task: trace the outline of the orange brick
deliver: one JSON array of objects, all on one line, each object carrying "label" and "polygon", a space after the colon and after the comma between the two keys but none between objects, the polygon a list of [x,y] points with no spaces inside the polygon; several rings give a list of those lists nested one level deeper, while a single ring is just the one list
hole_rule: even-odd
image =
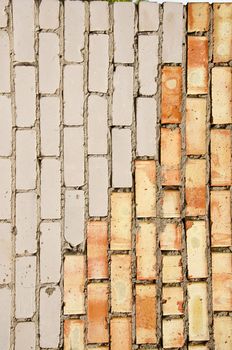
[{"label": "orange brick", "polygon": [[188,159],[186,163],[186,216],[192,216],[205,215],[206,209],[206,161],[203,159]]},{"label": "orange brick", "polygon": [[163,347],[164,349],[173,348],[179,348],[183,346],[184,342],[183,327],[184,329],[183,319],[179,319],[163,320]]},{"label": "orange brick", "polygon": [[88,343],[106,343],[109,341],[108,326],[108,284],[102,283],[92,283],[88,285],[88,309],[87,313],[88,319],[88,336],[87,334]]},{"label": "orange brick", "polygon": [[71,350],[76,345],[74,344],[78,344],[78,350],[84,350],[84,321],[82,320],[71,319],[69,320],[65,319],[67,320],[64,320],[64,350]]},{"label": "orange brick", "polygon": [[181,224],[173,223],[166,223],[164,227],[161,229],[160,236],[160,246],[161,250],[180,250],[181,248],[181,241],[182,231]]},{"label": "orange brick", "polygon": [[131,312],[132,308],[132,294],[131,271],[131,256],[128,255],[118,254],[111,256],[111,307],[113,312]]},{"label": "orange brick", "polygon": [[162,303],[163,307],[163,315],[178,315],[183,314],[183,291],[182,287],[163,287]]},{"label": "orange brick", "polygon": [[168,123],[181,123],[181,114],[182,92],[182,68],[178,67],[164,66],[162,69],[162,89],[161,112],[161,121],[163,124]]},{"label": "orange brick", "polygon": [[213,21],[213,58],[214,62],[226,62],[232,59],[232,50],[231,33],[232,11],[232,4],[228,3],[220,4],[217,3],[213,5],[214,14]]},{"label": "orange brick", "polygon": [[132,348],[132,331],[131,318],[129,317],[114,317],[116,318],[111,319],[110,325],[111,335],[111,350],[116,350],[120,349],[127,350],[131,350]]},{"label": "orange brick", "polygon": [[135,162],[135,181],[136,203],[136,213],[137,217],[152,217],[156,216],[156,166],[155,161],[151,160],[139,160]]},{"label": "orange brick", "polygon": [[101,279],[108,278],[108,267],[107,250],[108,246],[107,239],[107,222],[99,221],[89,221],[87,228],[87,244],[88,266],[88,279]]},{"label": "orange brick", "polygon": [[85,257],[82,255],[66,255],[64,262],[64,314],[85,314],[84,297],[85,271]]},{"label": "orange brick", "polygon": [[207,37],[202,37],[188,36],[188,47],[187,70],[187,90],[188,94],[206,94],[208,91],[208,41]]},{"label": "orange brick", "polygon": [[180,192],[177,190],[164,190],[163,193],[163,198],[161,199],[162,213],[163,217],[165,218],[169,218],[180,217]]},{"label": "orange brick", "polygon": [[137,268],[137,280],[154,280],[156,277],[156,227],[154,223],[144,222],[139,222],[138,227],[136,239],[136,246]]},{"label": "orange brick", "polygon": [[214,334],[215,346],[215,350],[231,350],[232,346],[232,338],[231,334],[232,326],[232,318],[229,316],[223,316],[221,317],[215,317],[214,320]]},{"label": "orange brick", "polygon": [[170,283],[181,282],[183,278],[182,269],[182,259],[180,255],[170,255],[168,256],[163,256],[163,262],[162,266],[163,266],[162,272],[163,276],[163,282],[166,283]]},{"label": "orange brick", "polygon": [[231,134],[230,130],[226,130],[213,129],[211,132],[211,185],[216,186],[222,186],[231,185]]},{"label": "orange brick", "polygon": [[188,6],[188,32],[193,32],[198,31],[202,32],[204,31],[208,31],[209,27],[209,14],[210,16],[209,9],[209,4],[207,3],[189,3]]},{"label": "orange brick", "polygon": [[162,185],[179,185],[181,181],[180,167],[181,159],[181,133],[179,128],[172,129],[166,128],[161,128],[161,167]]},{"label": "orange brick", "polygon": [[122,193],[112,192],[111,197],[111,250],[131,250],[131,232],[132,210],[132,193]]},{"label": "orange brick", "polygon": [[187,98],[186,103],[186,155],[200,155],[206,153],[206,98]]},{"label": "orange brick", "polygon": [[150,285],[136,285],[136,344],[151,344],[156,343],[157,338],[156,335],[156,287],[154,284]]},{"label": "orange brick", "polygon": [[232,233],[230,207],[230,190],[226,191],[211,191],[210,211],[211,213],[211,247],[221,247],[225,246],[226,247],[232,245]]}]

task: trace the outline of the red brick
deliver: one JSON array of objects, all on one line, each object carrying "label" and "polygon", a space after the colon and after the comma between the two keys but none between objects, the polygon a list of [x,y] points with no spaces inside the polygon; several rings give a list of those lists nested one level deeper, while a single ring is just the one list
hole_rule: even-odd
[{"label": "red brick", "polygon": [[232,3],[225,4],[227,3],[220,4],[216,2],[213,6],[213,11],[214,15],[213,20],[213,58],[214,62],[226,62],[232,59],[231,27],[232,15]]},{"label": "red brick", "polygon": [[217,247],[230,246],[232,243],[231,225],[230,202],[231,202],[230,195],[230,190],[226,191],[211,191],[210,211],[211,213],[211,247]]},{"label": "red brick", "polygon": [[162,229],[161,228],[160,237],[160,246],[161,250],[180,250],[181,248],[181,243],[182,229],[181,224],[173,223],[166,223]]},{"label": "red brick", "polygon": [[164,315],[178,315],[183,314],[183,291],[182,287],[163,287],[162,292],[163,292],[162,296],[163,314]]},{"label": "red brick", "polygon": [[163,196],[161,200],[162,214],[163,217],[166,218],[180,217],[180,191],[176,190],[164,190],[162,196]]},{"label": "red brick", "polygon": [[179,319],[163,320],[163,347],[164,349],[173,348],[180,348],[184,345],[184,341],[183,328],[184,328],[183,319],[177,318]]},{"label": "red brick", "polygon": [[71,320],[66,319],[65,321],[64,319],[64,350],[70,350],[73,348],[74,344],[78,344],[78,350],[84,350],[84,322],[83,320],[69,319]]},{"label": "red brick", "polygon": [[131,318],[129,317],[114,317],[113,319],[112,317],[110,324],[111,344],[111,350],[117,350],[121,349],[126,350],[131,350],[132,348],[132,331]]},{"label": "red brick", "polygon": [[210,8],[208,3],[189,3],[188,6],[188,32],[203,31],[208,31],[209,27],[209,23],[210,17],[209,19],[210,13]]},{"label": "red brick", "polygon": [[162,271],[163,277],[163,282],[166,283],[176,283],[181,282],[183,278],[182,271],[182,259],[180,255],[169,255],[167,256],[163,256],[163,262],[162,267],[163,267]]}]

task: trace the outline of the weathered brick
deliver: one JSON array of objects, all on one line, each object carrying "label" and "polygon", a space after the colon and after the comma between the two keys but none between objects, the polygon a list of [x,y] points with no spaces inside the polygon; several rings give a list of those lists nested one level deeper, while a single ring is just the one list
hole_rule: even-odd
[{"label": "weathered brick", "polygon": [[180,128],[171,129],[167,128],[161,128],[161,181],[162,185],[170,186],[171,185],[180,185],[181,179],[181,172],[180,174],[181,166],[181,132]]},{"label": "weathered brick", "polygon": [[114,62],[119,63],[134,63],[134,51],[133,47],[134,39],[134,11],[135,5],[132,3],[125,3],[116,2],[114,5]]},{"label": "weathered brick", "polygon": [[221,317],[215,317],[214,320],[214,334],[215,346],[215,350],[230,350],[232,346],[232,339],[231,335],[232,323],[232,318],[229,316],[223,316]]},{"label": "weathered brick", "polygon": [[10,219],[11,217],[11,163],[10,159],[0,159],[0,219]]},{"label": "weathered brick", "polygon": [[230,190],[226,191],[211,191],[210,209],[211,221],[211,246],[214,247],[230,246],[232,242],[231,227],[231,223],[230,204],[231,200],[230,199]]},{"label": "weathered brick", "polygon": [[111,197],[111,230],[110,239],[111,237],[110,246],[111,250],[131,250],[132,231],[131,233],[132,209],[132,193],[112,192]]},{"label": "weathered brick", "polygon": [[112,116],[112,121],[113,125],[131,125],[132,120],[133,108],[133,67],[126,66],[117,66],[114,73],[113,80],[114,89],[113,93]]},{"label": "weathered brick", "polygon": [[132,294],[131,271],[131,257],[128,255],[117,254],[111,256],[111,306],[112,312],[132,312]]},{"label": "weathered brick", "polygon": [[35,350],[36,342],[35,322],[21,322],[16,325],[15,330],[15,350],[22,350],[20,349],[29,350]]},{"label": "weathered brick", "polygon": [[157,3],[142,2],[140,3],[139,4],[139,31],[157,31],[159,27],[159,4]]},{"label": "weathered brick", "polygon": [[203,159],[187,159],[186,166],[185,182],[186,190],[186,216],[192,216],[205,215],[206,211],[206,161]]},{"label": "weathered brick", "polygon": [[163,282],[166,283],[174,283],[181,282],[183,278],[182,269],[182,260],[181,255],[164,255],[162,259],[163,259],[163,263],[162,265],[163,269],[162,270],[163,278]]},{"label": "weathered brick", "polygon": [[211,186],[222,186],[231,185],[231,134],[230,130],[220,129],[212,129],[211,132]]},{"label": "weathered brick", "polygon": [[154,223],[146,222],[138,222],[138,225],[136,237],[136,241],[137,275],[137,280],[154,280],[156,277],[156,227]]},{"label": "weathered brick", "polygon": [[156,216],[156,166],[155,161],[151,160],[144,161],[137,160],[135,163],[135,182],[136,204],[136,217],[152,217]]},{"label": "weathered brick", "polygon": [[180,191],[178,190],[164,190],[162,194],[161,204],[162,216],[165,218],[169,218],[180,217],[180,205],[181,207],[180,198]]},{"label": "weathered brick", "polygon": [[0,31],[0,74],[1,78],[0,83],[0,92],[10,92],[11,89],[10,84],[10,53],[9,40],[9,36],[7,32],[5,31]]},{"label": "weathered brick", "polygon": [[155,157],[157,156],[156,143],[156,126],[157,118],[156,103],[155,99],[151,98],[145,98],[141,97],[137,99],[137,112],[136,116],[137,120],[137,133],[136,131],[137,139],[137,152],[138,156],[148,156]]},{"label": "weathered brick", "polygon": [[106,1],[93,1],[95,2],[90,2],[90,31],[105,31],[109,29],[109,9],[108,2]]},{"label": "weathered brick", "polygon": [[138,285],[137,283],[136,288],[136,344],[151,344],[156,343],[157,338],[156,335],[156,287],[154,284],[144,285]]},{"label": "weathered brick", "polygon": [[188,348],[188,350],[208,350],[208,349],[207,345],[189,345]]},{"label": "weathered brick", "polygon": [[0,315],[0,345],[2,349],[10,349],[10,339],[11,319],[11,297],[12,299],[11,290],[7,287],[3,288],[0,288],[0,304],[3,305]]},{"label": "weathered brick", "polygon": [[110,324],[111,344],[111,349],[114,350],[122,349],[125,350],[131,350],[132,336],[132,331],[131,318],[127,317],[114,317],[113,319],[112,317]]},{"label": "weathered brick", "polygon": [[186,103],[186,155],[200,155],[206,153],[206,98],[187,98]]},{"label": "weathered brick", "polygon": [[83,320],[71,319],[65,319],[64,322],[64,350],[71,350],[73,347],[78,346],[77,350],[84,350],[84,322]]},{"label": "weathered brick", "polygon": [[87,244],[88,266],[88,279],[101,279],[108,278],[108,263],[107,250],[108,246],[107,237],[108,230],[107,229],[107,221],[89,221],[87,228]]},{"label": "weathered brick", "polygon": [[163,315],[178,315],[183,314],[183,301],[184,303],[183,295],[183,291],[182,287],[163,287],[162,301],[163,309]]},{"label": "weathered brick", "polygon": [[161,250],[181,250],[182,233],[182,229],[181,224],[173,223],[165,223],[160,232],[160,246]]},{"label": "weathered brick", "polygon": [[85,278],[86,274],[85,257],[82,255],[66,255],[64,262],[64,314],[68,315],[77,314],[85,314],[85,310],[84,299],[85,299],[84,290]]},{"label": "weathered brick", "polygon": [[11,229],[11,225],[8,223],[0,223],[0,284],[6,284],[11,282],[11,268],[12,252],[11,254],[12,249],[12,245],[11,238],[12,240]]},{"label": "weathered brick", "polygon": [[183,331],[184,325],[182,317],[177,319],[170,319],[172,320],[164,319],[162,325],[163,329],[163,345],[164,349],[173,348],[179,348],[183,346],[184,344],[184,336]]},{"label": "weathered brick", "polygon": [[161,108],[161,121],[163,124],[170,123],[181,123],[181,113],[182,91],[182,67],[164,66],[162,69],[162,78],[161,87],[162,91]]},{"label": "weathered brick", "polygon": [[108,284],[96,283],[92,283],[88,285],[88,328],[87,339],[88,343],[106,343],[109,341],[108,326]]},{"label": "weathered brick", "polygon": [[9,0],[2,0],[0,3],[0,27],[6,27],[7,25],[8,18],[7,13],[7,7],[9,4]]},{"label": "weathered brick", "polygon": [[39,20],[40,28],[47,29],[56,29],[59,25],[59,4],[60,3],[55,0],[42,0],[39,7]]},{"label": "weathered brick", "polygon": [[0,96],[0,156],[10,156],[12,151],[12,126],[11,107],[11,100],[9,97],[5,96]]},{"label": "weathered brick", "polygon": [[210,17],[209,19],[210,13],[210,7],[208,3],[189,3],[188,6],[188,32],[195,32],[195,31],[199,32],[208,31],[209,27],[209,23]]},{"label": "weathered brick", "polygon": [[213,58],[214,62],[226,62],[232,59],[231,44],[231,31],[232,9],[232,3],[222,3],[224,4],[215,3],[213,6]]}]

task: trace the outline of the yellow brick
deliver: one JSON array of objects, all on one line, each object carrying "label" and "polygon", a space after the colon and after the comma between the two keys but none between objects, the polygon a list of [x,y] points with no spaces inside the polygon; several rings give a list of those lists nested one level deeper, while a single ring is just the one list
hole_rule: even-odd
[{"label": "yellow brick", "polygon": [[220,317],[215,317],[214,320],[214,334],[215,346],[215,350],[231,350],[232,346],[232,318],[229,316],[224,316]]},{"label": "yellow brick", "polygon": [[213,36],[213,56],[214,62],[226,62],[232,59],[231,41],[231,37],[232,7],[231,3],[226,4],[226,3],[222,4],[216,3],[213,6],[214,13],[213,22],[213,29],[214,27]]},{"label": "yellow brick", "polygon": [[163,345],[164,349],[173,348],[178,348],[182,347],[184,343],[183,326],[183,319],[174,319],[170,320],[163,320]]},{"label": "yellow brick", "polygon": [[181,282],[183,277],[182,274],[182,260],[180,255],[177,255],[173,256],[163,256],[163,267],[162,271],[163,275],[163,282],[166,283]]},{"label": "yellow brick", "polygon": [[165,218],[169,218],[180,217],[180,192],[177,190],[164,190],[163,193],[163,197],[161,202],[162,206],[162,216]]}]

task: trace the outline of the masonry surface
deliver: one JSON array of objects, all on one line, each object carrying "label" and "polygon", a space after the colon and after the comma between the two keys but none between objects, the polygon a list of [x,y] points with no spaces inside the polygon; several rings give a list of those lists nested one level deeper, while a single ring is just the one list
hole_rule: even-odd
[{"label": "masonry surface", "polygon": [[138,6],[130,2],[51,0],[0,0],[0,350],[134,350],[141,349],[232,350],[231,177],[231,123],[232,3],[191,3],[185,6],[179,3],[158,3],[140,2]]}]

